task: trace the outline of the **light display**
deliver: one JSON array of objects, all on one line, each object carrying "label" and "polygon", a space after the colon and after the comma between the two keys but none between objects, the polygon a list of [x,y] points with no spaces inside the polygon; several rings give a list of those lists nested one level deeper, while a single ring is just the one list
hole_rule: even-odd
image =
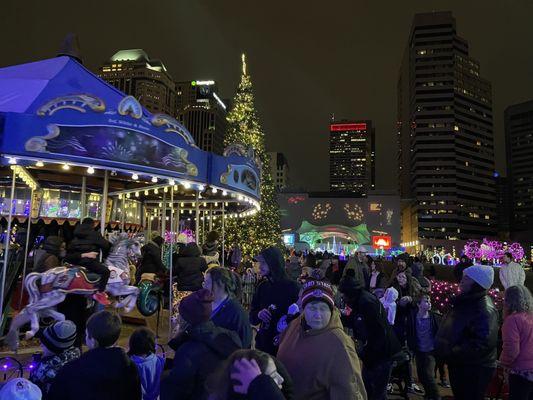
[{"label": "light display", "polygon": [[255,108],[251,77],[247,73],[245,56],[243,54],[241,80],[233,101],[233,107],[227,116],[228,125],[225,137],[225,147],[239,142],[247,147],[251,146],[261,161],[261,179],[260,192],[261,196],[260,211],[254,215],[244,218],[228,219],[226,225],[226,242],[232,244],[238,244],[242,251],[243,255],[255,255],[264,248],[275,245],[282,247],[279,209],[275,196],[275,190],[270,171],[269,157],[265,150],[265,143],[264,134]]},{"label": "light display", "polygon": [[345,204],[343,208],[345,211],[347,215],[349,220],[358,221],[362,221],[364,217],[364,214],[362,209],[359,205],[355,204],[351,205],[349,204]]},{"label": "light display", "polygon": [[504,243],[494,240],[490,240],[485,238],[481,244],[475,240],[471,240],[466,243],[464,247],[464,254],[468,257],[474,259],[480,259],[498,262],[501,262],[503,256],[506,252],[510,252],[515,260],[521,260],[524,256],[524,250],[519,243],[513,243],[509,245],[505,245]]},{"label": "light display", "polygon": [[331,204],[329,203],[325,203],[324,205],[320,203],[313,208],[312,216],[314,220],[320,220],[326,218],[329,212],[332,208]]}]

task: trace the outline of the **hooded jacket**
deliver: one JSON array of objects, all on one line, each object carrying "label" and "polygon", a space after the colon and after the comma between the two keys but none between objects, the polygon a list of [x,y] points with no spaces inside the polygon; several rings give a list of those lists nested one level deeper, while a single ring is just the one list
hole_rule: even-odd
[{"label": "hooded jacket", "polygon": [[111,244],[103,238],[100,232],[94,230],[93,224],[79,224],[74,230],[74,238],[69,245],[68,250],[69,255],[72,253],[82,253],[103,251],[105,256],[109,251]]},{"label": "hooded jacket", "polygon": [[324,400],[343,399],[358,400],[367,398],[361,375],[360,365],[352,339],[344,333],[340,319],[339,312],[335,309],[332,313],[329,324],[324,329],[314,330],[306,329],[305,318],[301,315],[293,321],[283,335],[278,354],[278,358],[287,369],[293,380],[295,399],[308,400]]},{"label": "hooded jacket", "polygon": [[208,376],[221,366],[224,360],[235,351],[242,347],[240,340],[235,333],[216,326],[210,321],[196,325],[172,340],[168,344],[175,352],[173,368],[169,375],[161,383],[161,400],[200,400],[207,399],[208,395],[205,385]]},{"label": "hooded jacket", "polygon": [[141,248],[142,259],[139,270],[137,273],[139,279],[143,273],[162,273],[165,271],[165,267],[161,259],[161,249],[154,241],[150,241]]},{"label": "hooded jacket", "polygon": [[390,325],[394,325],[397,305],[396,302],[398,298],[398,291],[393,287],[388,287],[383,296],[380,300],[387,313],[387,318]]},{"label": "hooded jacket", "polygon": [[109,348],[95,348],[84,353],[79,359],[65,365],[59,372],[50,389],[49,398],[56,400],[141,400],[141,385],[136,366],[127,356],[123,349],[116,347]]},{"label": "hooded jacket", "polygon": [[274,344],[274,338],[277,334],[276,326],[279,320],[286,312],[290,305],[297,301],[299,293],[299,288],[297,283],[289,279],[285,273],[283,257],[277,248],[268,248],[261,253],[269,267],[270,271],[269,277],[261,281],[257,287],[251,304],[250,313],[250,321],[252,325],[258,325],[262,323],[257,314],[262,310],[266,309],[272,304],[276,306],[276,310],[272,312],[272,319],[267,329],[264,328],[260,329],[256,336],[256,348],[272,355],[276,354],[276,347]]},{"label": "hooded jacket", "polygon": [[159,398],[160,388],[160,381],[165,362],[164,358],[153,353],[152,353],[146,357],[134,356],[136,355],[131,356],[131,360],[136,364],[140,378],[142,389],[142,400],[156,400]]},{"label": "hooded jacket", "polygon": [[443,359],[450,365],[454,364],[461,365],[481,366],[490,368],[496,366],[498,332],[499,328],[498,313],[486,291],[477,291],[458,295],[453,302],[453,308],[446,316],[437,333],[435,344],[436,355]]},{"label": "hooded jacket", "polygon": [[241,304],[236,300],[232,298],[228,298],[212,313],[211,320],[217,326],[236,332],[238,335],[244,348],[251,348],[252,336],[252,330],[249,319],[248,313],[243,308]]},{"label": "hooded jacket", "polygon": [[180,291],[194,291],[202,289],[203,273],[207,268],[207,264],[205,260],[201,255],[199,246],[195,243],[191,242],[186,245],[179,257],[175,257],[173,264],[175,267],[177,283],[177,289]]}]

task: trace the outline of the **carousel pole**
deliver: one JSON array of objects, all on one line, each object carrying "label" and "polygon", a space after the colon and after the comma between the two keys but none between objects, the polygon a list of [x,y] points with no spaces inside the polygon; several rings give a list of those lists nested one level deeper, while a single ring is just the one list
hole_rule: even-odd
[{"label": "carousel pole", "polygon": [[210,204],[209,217],[209,231],[212,231],[213,229],[213,208],[212,204]]},{"label": "carousel pole", "polygon": [[[105,227],[107,209],[108,195],[109,176],[107,170],[104,170],[104,185],[103,190],[102,203],[100,219],[100,232],[103,237],[104,237],[105,231],[106,225]],[[103,254],[100,250],[100,262],[104,261],[103,260]]]},{"label": "carousel pole", "polygon": [[197,189],[196,194],[196,201],[195,206],[196,210],[195,229],[195,236],[196,242],[198,245],[199,239],[200,217],[199,200],[199,193],[200,193]]},{"label": "carousel pole", "polygon": [[202,228],[202,243],[205,243],[205,231],[207,215],[207,210],[203,210]]},{"label": "carousel pole", "polygon": [[[173,244],[174,240],[172,232],[173,232],[173,211],[174,191],[172,185],[170,188],[170,205],[171,209],[170,216],[170,249],[169,272],[169,277],[170,275],[169,284],[169,310],[172,310],[173,293],[172,290],[173,278],[172,280],[173,272]],[[172,312],[169,312],[169,320],[168,335],[168,339],[170,339],[172,331]]]},{"label": "carousel pole", "polygon": [[222,202],[222,265],[224,268],[225,264],[225,204],[226,203]]},{"label": "carousel pole", "polygon": [[125,218],[126,210],[125,212],[126,206],[126,195],[124,194],[123,193],[122,197],[121,224],[121,231],[124,232],[125,232]]},{"label": "carousel pole", "polygon": [[[160,233],[161,237],[165,238],[166,226],[167,203],[166,200],[166,192],[164,192],[163,195],[162,211],[161,224],[161,229]],[[161,248],[161,256],[163,256],[163,245]]]},{"label": "carousel pole", "polygon": [[85,217],[87,213],[86,208],[87,199],[86,198],[86,176],[82,176],[82,180],[81,193],[80,198],[81,196],[80,203],[80,210],[81,220]]},{"label": "carousel pole", "polygon": [[18,308],[20,309],[22,302],[23,295],[24,289],[24,282],[26,274],[27,268],[27,262],[29,243],[30,238],[31,222],[31,216],[33,199],[34,189],[32,189],[30,195],[29,211],[28,216],[28,220],[26,240],[24,258],[22,285],[20,295]]},{"label": "carousel pole", "polygon": [[9,213],[7,230],[5,242],[4,246],[4,258],[3,263],[1,284],[0,297],[0,325],[3,321],[4,307],[4,303],[5,281],[7,272],[9,251],[10,237],[12,220],[13,212],[13,202],[15,194],[16,174],[15,170],[13,169],[12,183],[11,187],[11,191],[9,205]]}]

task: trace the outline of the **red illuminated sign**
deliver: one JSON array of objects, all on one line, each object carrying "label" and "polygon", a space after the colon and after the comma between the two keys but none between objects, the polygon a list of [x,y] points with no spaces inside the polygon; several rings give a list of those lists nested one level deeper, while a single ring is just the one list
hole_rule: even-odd
[{"label": "red illuminated sign", "polygon": [[391,236],[381,235],[379,236],[372,236],[372,243],[374,248],[379,249],[377,248],[390,249],[391,247],[392,240]]},{"label": "red illuminated sign", "polygon": [[340,131],[349,131],[366,130],[367,128],[367,124],[365,123],[349,123],[347,124],[331,124],[330,126],[330,130],[331,132]]}]

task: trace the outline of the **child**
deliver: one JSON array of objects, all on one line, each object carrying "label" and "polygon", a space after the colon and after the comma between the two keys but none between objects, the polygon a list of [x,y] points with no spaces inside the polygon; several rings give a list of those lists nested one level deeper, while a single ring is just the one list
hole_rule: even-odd
[{"label": "child", "polygon": [[388,287],[383,296],[380,300],[383,306],[387,313],[387,319],[390,325],[394,325],[395,321],[396,313],[396,307],[397,309],[396,301],[399,295],[397,290],[393,287]]},{"label": "child", "polygon": [[416,309],[412,310],[408,318],[407,337],[407,343],[410,350],[414,351],[418,377],[424,388],[426,399],[439,400],[440,396],[434,375],[435,363],[435,358],[433,353],[436,333],[440,324],[440,316],[431,310],[431,301],[429,295],[423,294],[416,301]]},{"label": "child", "polygon": [[165,361],[164,357],[155,354],[156,348],[155,335],[150,329],[142,327],[134,331],[130,337],[129,342],[129,350],[128,354],[137,367],[141,381],[142,391],[142,396],[143,400],[155,400],[159,398],[160,386],[160,380]]},{"label": "child", "polygon": [[76,338],[76,327],[73,322],[66,320],[64,321],[59,321],[39,332],[37,336],[40,340],[43,353],[43,357],[41,361],[31,373],[29,379],[41,389],[44,398],[46,398],[51,385],[56,376],[65,364],[79,358],[81,353],[79,349],[73,346]]},{"label": "child", "polygon": [[86,344],[90,349],[78,359],[68,364],[60,371],[50,387],[49,398],[56,400],[83,400],[87,399],[110,400],[141,400],[142,396],[140,379],[135,365],[127,356],[123,349],[115,345],[120,336],[121,328],[121,320],[118,314],[107,311],[101,311],[92,315],[87,322],[86,333]]}]

